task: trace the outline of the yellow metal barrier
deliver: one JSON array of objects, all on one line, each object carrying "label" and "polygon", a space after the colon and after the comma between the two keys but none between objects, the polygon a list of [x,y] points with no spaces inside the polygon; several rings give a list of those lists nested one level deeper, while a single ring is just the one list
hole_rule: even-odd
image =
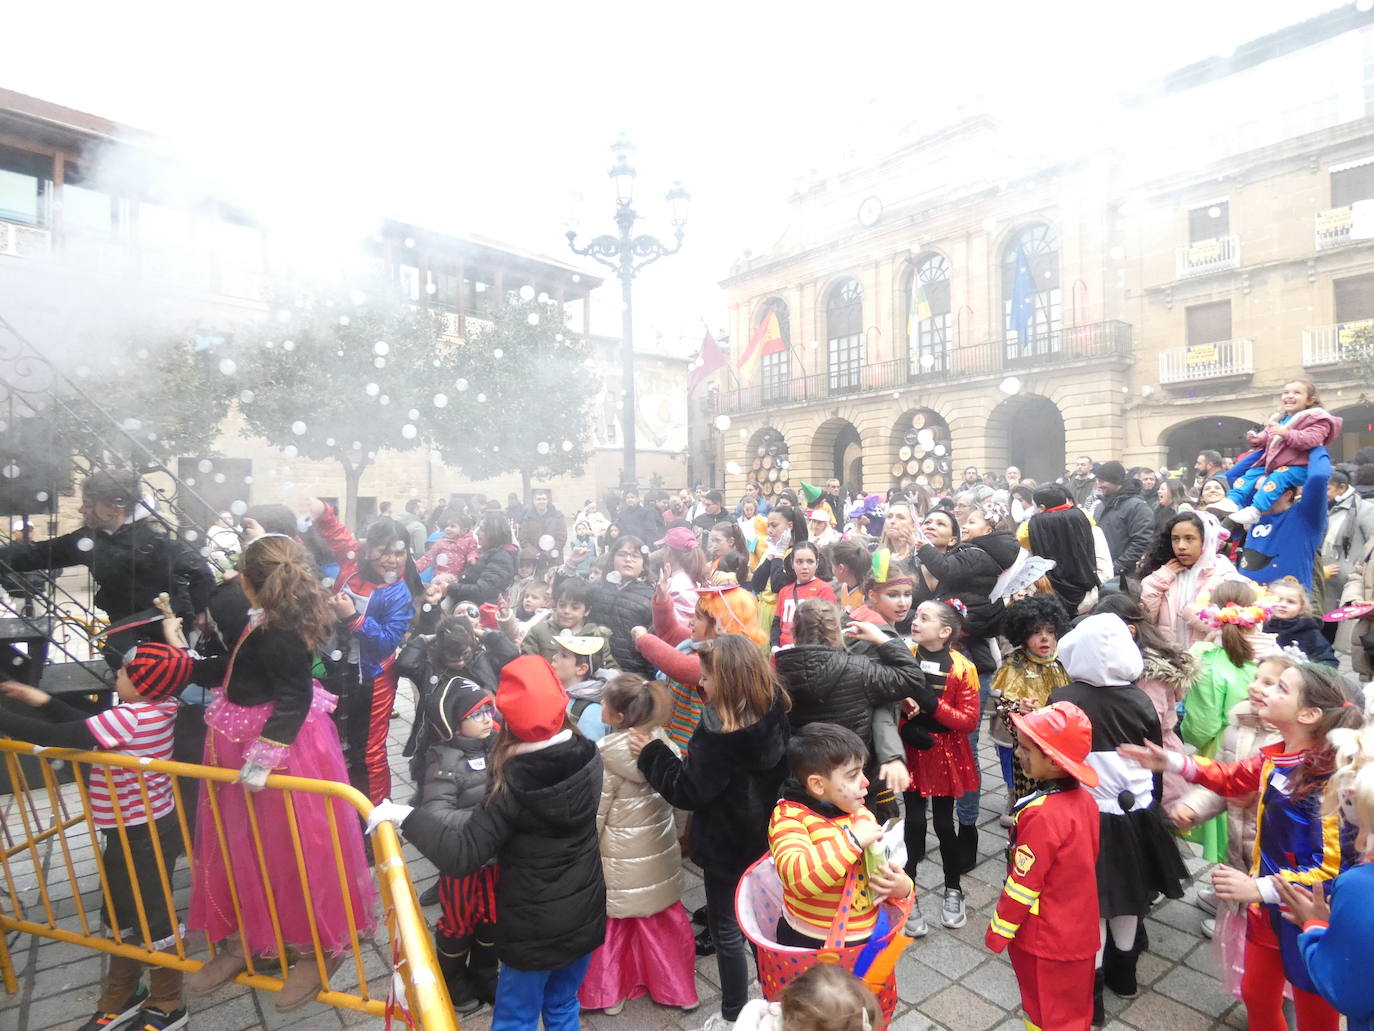
[{"label": "yellow metal barrier", "polygon": [[[191,958],[180,922],[173,919],[171,942],[153,942],[145,902],[155,902],[176,915],[172,877],[158,833],[149,833],[162,898],[145,901],[136,877],[130,879],[138,920],[138,943],[121,936],[83,768],[134,770],[145,811],[151,811],[146,774],[162,773],[170,776],[185,866],[194,867],[194,837],[187,817],[195,803],[195,791],[183,792],[183,781],[206,791],[217,847],[227,855],[217,795],[237,778],[237,770],[138,758],[121,754],[48,748],[0,738],[0,750],[12,789],[11,816],[0,821],[0,894],[8,903],[0,906],[0,977],[10,995],[18,989],[4,934],[15,930],[191,973],[205,962]],[[323,961],[314,912],[306,909],[315,953],[300,962],[319,962],[323,988],[315,998],[322,1003],[394,1019],[423,1031],[457,1031],[457,1021],[437,965],[429,930],[419,906],[393,825],[384,822],[372,837],[376,881],[389,940],[390,963],[377,977],[385,985],[380,995],[370,991],[359,932],[350,906],[345,904],[351,940],[351,963],[338,966],[336,979],[352,968],[358,981],[351,992],[332,984]],[[271,775],[264,790],[282,792],[288,827],[260,827],[250,793],[246,793],[252,835],[263,873],[261,832],[290,835],[302,895],[311,898],[310,877],[336,875],[346,900],[344,860],[332,806],[327,806],[333,857],[304,855],[292,795],[311,795],[344,801],[364,819],[373,807],[361,793],[344,783]],[[272,973],[245,948],[247,968],[235,980],[252,988],[280,991],[288,971],[289,951],[282,939],[270,877],[265,879],[266,899],[278,946]],[[101,891],[93,923],[81,887],[91,877],[78,875],[91,856]],[[130,841],[116,793],[111,791],[118,840],[127,870],[134,869]],[[38,764],[42,784],[32,788],[19,758],[28,755]],[[230,890],[239,940],[243,942],[243,915],[231,877]],[[50,866],[65,874],[71,902],[48,877]],[[72,766],[73,783],[62,785],[56,762]],[[99,913],[105,913],[111,933],[101,933]],[[405,998],[396,998],[398,981]]]}]

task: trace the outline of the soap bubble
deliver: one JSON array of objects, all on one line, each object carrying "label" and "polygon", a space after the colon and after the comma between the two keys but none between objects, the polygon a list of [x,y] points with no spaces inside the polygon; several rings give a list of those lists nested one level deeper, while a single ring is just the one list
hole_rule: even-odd
[{"label": "soap bubble", "polygon": [[7,463],[1,471],[6,478],[17,478],[20,474],[20,467],[13,463]]},{"label": "soap bubble", "polygon": [[468,381],[464,378],[458,378],[455,382],[455,388],[460,391],[465,391],[468,389],[469,385]]},{"label": "soap bubble", "polygon": [[198,539],[199,535],[197,530],[192,529],[185,530],[184,537],[187,542],[193,542]]},{"label": "soap bubble", "polygon": [[212,471],[213,463],[208,459],[201,459],[197,464],[198,471],[202,473],[208,473]]},{"label": "soap bubble", "polygon": [[534,299],[535,291],[532,285],[526,284],[520,288],[519,295],[521,299],[528,302]]},{"label": "soap bubble", "polygon": [[495,348],[492,353],[495,359],[502,359],[504,356],[504,352],[502,348]]},{"label": "soap bubble", "polygon": [[380,388],[378,384],[374,382],[368,382],[365,387],[365,391],[368,396],[377,396],[380,392]]},{"label": "soap bubble", "polygon": [[386,358],[379,356],[373,359],[374,367],[380,369],[386,367]]},{"label": "soap bubble", "polygon": [[294,435],[303,435],[307,432],[307,427],[304,421],[298,420],[292,423],[291,429]]},{"label": "soap bubble", "polygon": [[251,389],[246,389],[240,392],[239,397],[240,402],[244,404],[248,404],[253,402],[255,398],[255,394]]},{"label": "soap bubble", "polygon": [[88,552],[92,550],[94,546],[93,538],[88,537],[83,537],[77,541],[77,549],[84,552]]},{"label": "soap bubble", "polygon": [[224,375],[229,376],[234,375],[236,371],[236,364],[232,359],[224,358],[218,364],[219,371]]},{"label": "soap bubble", "polygon": [[335,446],[336,441],[334,437],[329,437],[325,439],[326,446],[331,447]]},{"label": "soap bubble", "polygon": [[611,584],[619,584],[621,581],[621,574],[615,570],[610,570],[604,577],[604,582]]},{"label": "soap bubble", "polygon": [[338,322],[340,326],[347,326],[350,324],[350,320],[348,316],[344,315],[339,317]]},{"label": "soap bubble", "polygon": [[531,312],[527,317],[527,321],[530,326],[534,326],[538,325],[540,321],[540,315],[536,312]]},{"label": "soap bubble", "polygon": [[437,393],[433,399],[434,406],[438,408],[443,408],[447,406],[448,402],[447,394]]},{"label": "soap bubble", "polygon": [[247,511],[248,507],[247,503],[242,500],[236,500],[231,503],[229,511],[236,516],[241,516]]},{"label": "soap bubble", "polygon": [[342,650],[336,649],[331,652],[329,657],[333,661],[341,661],[343,657],[343,653]]},{"label": "soap bubble", "polygon": [[550,445],[544,441],[540,441],[537,445],[536,449],[539,455],[547,455],[550,451]]},{"label": "soap bubble", "polygon": [[298,450],[295,445],[287,445],[283,450],[284,455],[289,458],[295,458],[298,454]]},{"label": "soap bubble", "polygon": [[44,491],[38,491],[35,496],[38,502],[45,502],[48,500],[49,496],[48,492]]},{"label": "soap bubble", "polygon": [[226,480],[226,475],[222,472],[218,472],[214,474],[213,479],[215,483],[220,484],[224,483]]},{"label": "soap bubble", "polygon": [[389,395],[383,394],[378,397],[378,403],[382,405],[389,405],[391,399],[390,399]]},{"label": "soap bubble", "polygon": [[407,439],[414,439],[417,434],[417,429],[413,424],[407,423],[401,427],[401,435]]},{"label": "soap bubble", "polygon": [[551,552],[555,550],[556,542],[552,535],[545,534],[538,539],[537,544],[540,550],[546,552]]},{"label": "soap bubble", "polygon": [[435,558],[435,564],[438,566],[445,566],[450,563],[450,558],[446,553],[440,552]]},{"label": "soap bubble", "polygon": [[383,356],[389,354],[389,345],[384,341],[377,341],[373,346],[374,355]]},{"label": "soap bubble", "polygon": [[418,419],[420,414],[418,409],[412,408],[408,410],[408,419],[414,421]]},{"label": "soap bubble", "polygon": [[565,452],[569,452],[573,449],[574,445],[572,441],[565,439],[562,443],[562,450]]},{"label": "soap bubble", "polygon": [[477,402],[484,403],[487,399],[485,393],[478,393],[476,397]]},{"label": "soap bubble", "polygon": [[288,339],[283,342],[282,346],[283,350],[288,352],[293,351],[296,345],[293,340]]},{"label": "soap bubble", "polygon": [[732,476],[736,476],[741,475],[742,470],[740,464],[734,461],[726,462],[725,471]]},{"label": "soap bubble", "polygon": [[723,414],[715,417],[714,424],[716,429],[723,432],[729,429],[732,421],[728,415]]}]

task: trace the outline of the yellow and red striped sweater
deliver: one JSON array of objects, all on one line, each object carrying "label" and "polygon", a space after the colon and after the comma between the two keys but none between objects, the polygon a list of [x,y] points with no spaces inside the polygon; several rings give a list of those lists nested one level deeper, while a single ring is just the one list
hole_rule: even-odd
[{"label": "yellow and red striped sweater", "polygon": [[846,941],[862,940],[870,935],[879,914],[869,892],[861,853],[846,831],[852,825],[876,822],[875,817],[863,806],[852,815],[797,790],[798,785],[793,781],[784,787],[784,796],[774,808],[768,831],[770,851],[782,885],[785,919],[796,931],[822,940],[827,937],[840,904],[845,882],[850,870],[857,865],[858,875],[846,933]]}]

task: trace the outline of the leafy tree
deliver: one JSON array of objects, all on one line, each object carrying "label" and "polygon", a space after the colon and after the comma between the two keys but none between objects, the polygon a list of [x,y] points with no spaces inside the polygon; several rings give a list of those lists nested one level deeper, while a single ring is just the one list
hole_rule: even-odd
[{"label": "leafy tree", "polygon": [[1374,326],[1367,326],[1354,331],[1351,340],[1342,349],[1342,367],[1347,370],[1357,383],[1366,384],[1374,383]]},{"label": "leafy tree", "polygon": [[583,443],[589,436],[589,347],[584,338],[564,331],[555,306],[534,301],[513,301],[495,315],[492,322],[474,331],[466,342],[445,354],[443,382],[451,392],[450,417],[435,422],[432,439],[445,461],[477,480],[512,471],[521,473],[524,503],[530,503],[532,480],[581,473],[588,456]]},{"label": "leafy tree", "polygon": [[[75,381],[81,392],[59,390],[55,407],[58,430],[68,448],[89,456],[106,456],[121,464],[143,465],[149,455],[165,464],[175,457],[210,453],[236,389],[233,378],[220,370],[218,353],[200,346],[195,338],[170,334],[149,340],[134,339],[103,352],[93,352],[76,371]],[[112,419],[124,433],[111,433],[107,419]]]},{"label": "leafy tree", "polygon": [[429,312],[405,301],[389,283],[376,283],[370,291],[290,298],[290,302],[273,304],[277,315],[236,348],[238,398],[247,429],[283,449],[287,455],[339,462],[346,480],[344,518],[351,518],[355,512],[361,476],[383,450],[408,451],[426,439],[429,418],[447,399],[435,391],[436,370],[444,361],[436,351],[435,321]]}]

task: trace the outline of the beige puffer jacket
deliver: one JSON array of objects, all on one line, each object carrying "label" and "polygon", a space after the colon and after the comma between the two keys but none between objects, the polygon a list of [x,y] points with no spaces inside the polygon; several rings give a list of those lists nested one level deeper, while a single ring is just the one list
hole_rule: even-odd
[{"label": "beige puffer jacket", "polygon": [[[1228,845],[1227,863],[1242,870],[1250,870],[1257,830],[1257,795],[1240,798],[1226,798],[1198,785],[1193,785],[1179,801],[1193,809],[1199,815],[1196,823],[1200,824],[1225,811],[1227,815]],[[1233,707],[1215,761],[1219,763],[1239,762],[1256,754],[1263,747],[1283,741],[1282,737],[1253,713],[1253,704],[1247,699]]]},{"label": "beige puffer jacket", "polygon": [[[1337,635],[1336,647],[1351,654],[1353,670],[1364,680],[1374,676],[1374,669],[1361,643],[1364,636],[1374,631],[1374,613],[1359,620],[1348,620],[1341,623]],[[1366,542],[1363,553],[1347,581],[1340,599],[1342,605],[1354,603],[1374,601],[1374,536]]]},{"label": "beige puffer jacket", "polygon": [[[684,876],[673,808],[646,782],[630,752],[628,731],[607,734],[598,744],[604,767],[602,794],[597,814],[597,828],[607,892],[607,912],[612,919],[654,916],[682,898]],[[660,727],[654,736],[668,744],[675,754],[681,755]]]}]

